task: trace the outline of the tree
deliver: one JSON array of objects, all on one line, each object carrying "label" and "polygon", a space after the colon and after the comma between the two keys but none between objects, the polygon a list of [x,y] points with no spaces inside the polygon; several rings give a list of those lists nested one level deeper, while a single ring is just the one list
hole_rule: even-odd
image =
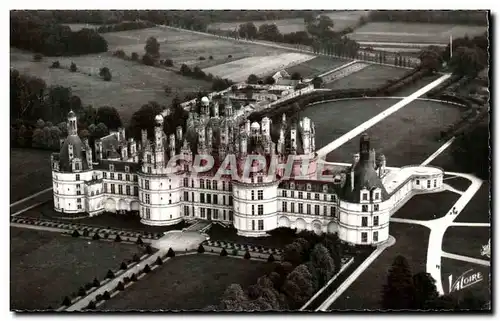
[{"label": "tree", "polygon": [[479,72],[486,67],[487,63],[485,63],[485,54],[476,48],[462,47],[458,47],[455,52],[449,64],[452,69],[454,73],[458,74],[472,77],[476,77]]},{"label": "tree", "polygon": [[275,84],[276,81],[275,80],[272,76],[267,76],[266,78],[265,76],[264,83],[264,84],[268,85],[272,85]]},{"label": "tree", "polygon": [[244,259],[248,259],[248,261],[251,257],[250,252],[247,250],[246,250],[244,255]]},{"label": "tree", "polygon": [[429,48],[424,50],[419,54],[419,58],[421,62],[420,64],[421,68],[426,69],[428,69],[432,71],[438,71],[440,68],[442,64],[442,59],[438,49]]},{"label": "tree", "polygon": [[202,244],[200,244],[197,250],[198,253],[204,253],[205,251],[205,250]]},{"label": "tree", "polygon": [[168,252],[167,253],[167,257],[175,257],[175,253],[172,248],[169,248]]},{"label": "tree", "polygon": [[121,271],[122,270],[126,270],[128,267],[128,265],[124,262],[122,262],[120,266]]},{"label": "tree", "polygon": [[153,57],[159,57],[160,54],[159,53],[160,45],[156,38],[154,37],[149,37],[147,40],[145,47],[145,52]]},{"label": "tree", "polygon": [[234,311],[245,311],[245,305],[248,303],[249,299],[239,284],[230,284],[222,296],[221,303],[221,308],[225,310]]},{"label": "tree", "polygon": [[110,81],[112,79],[112,75],[111,72],[108,67],[104,67],[100,69],[99,75],[102,79],[106,81]]},{"label": "tree", "polygon": [[333,260],[330,256],[328,251],[326,247],[321,244],[316,244],[313,249],[310,256],[310,269],[313,279],[314,286],[317,291],[328,282],[328,280],[332,278],[335,272],[335,268]]},{"label": "tree", "polygon": [[100,238],[100,236],[97,231],[93,236],[92,239],[95,240],[99,240]]},{"label": "tree", "polygon": [[250,39],[254,39],[257,37],[258,31],[256,26],[251,22],[246,22],[248,23],[240,24],[238,30],[238,35],[242,38]]},{"label": "tree", "polygon": [[321,87],[323,83],[323,81],[321,77],[316,76],[316,77],[313,78],[312,83],[315,89],[320,88],[321,88]]},{"label": "tree", "polygon": [[173,60],[171,59],[165,59],[164,64],[165,66],[169,67],[173,67]]},{"label": "tree", "polygon": [[102,299],[105,300],[109,300],[111,298],[109,292],[107,291],[105,291],[102,296]]},{"label": "tree", "polygon": [[118,291],[123,291],[125,289],[124,285],[122,281],[119,281],[116,288]]},{"label": "tree", "polygon": [[146,264],[143,270],[144,273],[148,273],[151,272],[151,269],[149,265],[147,264]]},{"label": "tree", "polygon": [[259,79],[255,74],[251,74],[247,79],[247,83],[250,84],[257,84],[259,80]]},{"label": "tree", "polygon": [[180,73],[183,75],[188,76],[190,75],[192,71],[191,70],[186,64],[182,64],[180,69]]},{"label": "tree", "polygon": [[45,147],[45,142],[43,129],[38,128],[33,131],[32,144],[32,146],[36,148],[40,148]]},{"label": "tree", "polygon": [[122,240],[120,236],[120,235],[117,234],[114,240],[116,242],[121,242]]},{"label": "tree", "polygon": [[[153,250],[151,246],[149,245],[147,245],[145,249],[146,254],[150,254],[149,255],[153,254],[154,251]],[[174,254],[175,256],[175,253]]]},{"label": "tree", "polygon": [[162,259],[158,256],[155,262],[157,265],[162,265],[163,263]]},{"label": "tree", "polygon": [[490,144],[490,136],[488,123],[483,123],[458,136],[452,147],[452,155],[455,162],[461,171],[470,173],[474,173],[483,179],[487,180],[490,176],[490,172],[491,162],[490,157],[491,153]]},{"label": "tree", "polygon": [[292,265],[296,266],[306,261],[306,251],[308,248],[308,242],[301,238],[300,238],[292,243],[286,246],[283,252],[282,260],[286,262],[290,262]]},{"label": "tree", "polygon": [[96,123],[102,123],[106,125],[106,127],[112,130],[116,130],[122,126],[122,122],[119,114],[116,108],[108,106],[103,106],[98,109],[96,115]]},{"label": "tree", "polygon": [[109,279],[113,279],[115,277],[115,273],[114,275],[113,271],[109,270],[108,271],[106,275],[106,278]]},{"label": "tree", "polygon": [[79,230],[74,230],[72,234],[72,237],[79,237],[80,235],[81,234],[77,231]]},{"label": "tree", "polygon": [[142,245],[145,243],[141,240],[143,239],[139,236],[136,241],[136,244],[138,245]]},{"label": "tree", "polygon": [[60,62],[58,61],[54,61],[51,66],[51,68],[56,68],[54,69],[59,68],[60,68]]},{"label": "tree", "polygon": [[427,302],[436,300],[439,296],[435,283],[435,281],[429,273],[424,272],[420,272],[413,276],[413,283],[415,291],[414,302],[413,309],[419,310],[423,310],[427,308]]},{"label": "tree", "polygon": [[271,253],[268,258],[267,261],[267,262],[271,263],[275,261],[275,259],[272,253]]},{"label": "tree", "polygon": [[133,52],[131,55],[131,60],[136,61],[138,61],[139,57],[138,53],[137,52]]},{"label": "tree", "polygon": [[143,64],[144,64],[148,66],[154,66],[155,64],[155,60],[152,55],[146,53],[146,54],[143,55],[142,60]]},{"label": "tree", "polygon": [[71,305],[71,301],[69,297],[67,296],[65,296],[62,303],[63,306],[69,306]]},{"label": "tree", "polygon": [[383,286],[382,299],[382,306],[384,309],[399,310],[411,309],[414,301],[415,290],[413,283],[413,278],[407,261],[403,256],[399,255],[395,259],[391,267],[387,276],[387,283]]},{"label": "tree", "polygon": [[77,67],[75,63],[73,62],[71,62],[70,69],[68,69],[72,72],[76,72],[77,71]]},{"label": "tree", "polygon": [[302,78],[300,73],[298,72],[294,72],[293,74],[292,72],[291,79],[294,80],[301,80]]},{"label": "tree", "polygon": [[312,296],[314,291],[313,286],[312,276],[309,270],[306,265],[303,264],[296,267],[288,276],[283,286],[283,292],[286,296],[288,300],[289,304],[292,309],[298,309]]},{"label": "tree", "polygon": [[156,102],[150,102],[144,105],[137,111],[132,115],[129,128],[132,136],[139,140],[141,139],[141,130],[146,128],[149,137],[153,137],[154,128],[155,124],[155,117],[163,111],[164,107],[160,105]]}]

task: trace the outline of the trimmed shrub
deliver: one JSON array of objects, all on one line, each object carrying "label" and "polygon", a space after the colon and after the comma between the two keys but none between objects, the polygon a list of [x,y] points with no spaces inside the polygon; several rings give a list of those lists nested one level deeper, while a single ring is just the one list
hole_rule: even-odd
[{"label": "trimmed shrub", "polygon": [[36,53],[38,54],[34,54],[33,56],[33,60],[37,62],[41,61],[43,58],[42,54]]},{"label": "trimmed shrub", "polygon": [[69,306],[71,305],[71,301],[69,297],[67,296],[63,298],[62,305],[65,306]]},{"label": "trimmed shrub", "polygon": [[125,285],[126,284],[130,282],[130,278],[128,277],[124,277],[123,281]]},{"label": "trimmed shrub", "polygon": [[116,235],[115,239],[113,240],[116,242],[121,242],[122,240],[120,236],[121,235]]},{"label": "trimmed shrub", "polygon": [[133,259],[131,259],[135,262],[140,262],[140,258],[138,254],[134,254]]},{"label": "trimmed shrub", "polygon": [[140,236],[139,236],[136,241],[136,244],[141,245],[145,244],[144,243],[141,238]]},{"label": "trimmed shrub", "polygon": [[58,61],[54,61],[51,66],[51,68],[60,68],[60,62]]},{"label": "trimmed shrub", "polygon": [[100,281],[96,280],[98,279],[96,278],[95,277],[92,283],[93,287],[99,287],[100,285]]},{"label": "trimmed shrub", "polygon": [[270,254],[267,260],[267,262],[271,262],[270,263],[275,261],[275,259],[273,255],[274,254]]},{"label": "trimmed shrub", "polygon": [[213,56],[210,55],[209,58],[209,60],[213,60]]},{"label": "trimmed shrub", "polygon": [[97,294],[95,298],[96,302],[98,302],[103,300],[103,295],[101,294]]},{"label": "trimmed shrub", "polygon": [[153,250],[151,246],[149,245],[147,245],[145,249],[145,252],[148,254],[153,254]]},{"label": "trimmed shrub", "polygon": [[171,59],[167,59],[164,61],[164,65],[168,67],[172,67],[173,65],[173,61]]},{"label": "trimmed shrub", "polygon": [[138,53],[134,52],[131,54],[131,58],[133,61],[137,61],[139,58],[139,57]]},{"label": "trimmed shrub", "polygon": [[133,273],[130,278],[130,281],[135,282],[137,281],[137,277],[135,273]]},{"label": "trimmed shrub", "polygon": [[120,266],[121,271],[122,270],[126,270],[128,267],[126,263],[124,262],[122,262]]},{"label": "trimmed shrub", "polygon": [[106,275],[106,278],[109,279],[113,279],[115,276],[114,272],[110,270],[109,269]]},{"label": "trimmed shrub", "polygon": [[106,233],[103,235],[105,239],[108,239],[110,235],[108,234],[110,233]]},{"label": "trimmed shrub", "polygon": [[74,230],[72,234],[72,237],[79,237],[80,235],[80,233],[76,230]]},{"label": "trimmed shrub", "polygon": [[237,249],[233,249],[232,251],[232,255],[235,256],[239,255],[238,254],[238,250]]},{"label": "trimmed shrub", "polygon": [[232,58],[232,55],[228,55],[228,58]]},{"label": "trimmed shrub", "polygon": [[220,256],[227,256],[228,254],[225,248],[223,248],[220,253]]},{"label": "trimmed shrub", "polygon": [[143,270],[144,273],[148,273],[151,272],[151,269],[148,264],[146,264]]},{"label": "trimmed shrub", "polygon": [[105,291],[102,295],[102,300],[109,300],[110,298],[110,293],[107,291]]},{"label": "trimmed shrub", "polygon": [[88,230],[89,229],[84,229],[83,232],[83,236],[85,237],[89,237],[90,233]]},{"label": "trimmed shrub", "polygon": [[116,290],[121,291],[122,291],[126,288],[124,288],[124,285],[121,280],[117,285]]},{"label": "trimmed shrub", "polygon": [[199,58],[200,61],[206,60],[206,58],[202,56],[200,57]]},{"label": "trimmed shrub", "polygon": [[202,244],[200,244],[197,250],[198,253],[204,253],[205,251],[205,250]]},{"label": "trimmed shrub", "polygon": [[154,262],[158,265],[162,265],[163,263],[162,259],[158,256],[156,261]]},{"label": "trimmed shrub", "polygon": [[175,253],[172,248],[169,248],[168,252],[167,253],[167,257],[175,257]]},{"label": "trimmed shrub", "polygon": [[73,62],[72,62],[69,69],[71,72],[75,72],[77,71],[77,67],[75,63]]},{"label": "trimmed shrub", "polygon": [[93,301],[89,302],[89,303],[87,307],[87,309],[92,309],[92,310],[96,309],[96,303]]},{"label": "trimmed shrub", "polygon": [[250,253],[247,249],[244,255],[244,259],[250,259],[251,257]]},{"label": "trimmed shrub", "polygon": [[93,284],[89,282],[90,283],[86,283],[84,287],[86,291],[87,289],[87,291],[90,290],[93,286]]},{"label": "trimmed shrub", "polygon": [[84,288],[82,287],[80,287],[77,294],[79,295],[77,296],[85,296],[86,294],[86,292]]}]

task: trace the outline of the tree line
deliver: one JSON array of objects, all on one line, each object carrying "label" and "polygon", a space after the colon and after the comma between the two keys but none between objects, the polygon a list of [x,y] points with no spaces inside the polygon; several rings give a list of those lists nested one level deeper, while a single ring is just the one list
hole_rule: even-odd
[{"label": "tree line", "polygon": [[96,29],[100,33],[115,32],[131,30],[150,28],[155,27],[155,24],[149,21],[125,21],[114,24],[101,26]]},{"label": "tree line", "polygon": [[375,22],[404,22],[427,23],[459,24],[462,25],[471,25],[488,26],[488,14],[485,10],[479,11],[481,10],[384,10],[382,11],[371,11],[368,15],[367,20]]},{"label": "tree line", "polygon": [[27,11],[11,11],[10,34],[10,45],[14,47],[39,53],[49,56],[76,55],[94,53],[107,52],[108,45],[105,39],[93,29],[84,29],[74,32],[68,26],[64,26],[41,18],[37,15]]}]

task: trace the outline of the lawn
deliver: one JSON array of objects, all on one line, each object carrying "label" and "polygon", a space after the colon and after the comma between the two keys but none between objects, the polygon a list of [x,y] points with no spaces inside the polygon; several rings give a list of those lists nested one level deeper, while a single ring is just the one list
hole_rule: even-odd
[{"label": "lawn", "polygon": [[290,75],[297,72],[304,78],[312,78],[321,74],[327,72],[343,65],[349,62],[348,60],[341,59],[324,56],[319,56],[315,58],[294,66],[286,69],[286,70]]},{"label": "lawn", "polygon": [[388,66],[370,65],[348,76],[327,84],[326,83],[325,88],[340,90],[341,89],[366,88],[376,88],[385,84],[388,80],[397,79],[409,71],[406,69]]},{"label": "lawn", "polygon": [[419,220],[430,220],[439,218],[445,216],[451,209],[456,202],[460,197],[460,195],[450,191],[442,191],[444,192],[417,195],[413,196],[408,202],[395,213],[392,217],[399,218]]},{"label": "lawn", "polygon": [[462,37],[466,35],[471,37],[486,32],[488,27],[472,26],[463,26],[448,24],[411,23],[395,22],[371,22],[357,29],[352,33],[348,35],[349,38],[357,41],[368,42],[387,42],[410,43],[438,43],[447,44],[451,35],[455,38]]},{"label": "lawn", "polygon": [[268,273],[274,269],[274,264],[262,262],[203,254],[196,254],[180,257],[175,257],[137,283],[99,307],[99,310],[116,310],[120,311],[131,310],[199,310],[211,305],[218,304],[222,295],[227,287],[234,283],[241,284],[244,289],[248,286],[255,283],[257,278]]},{"label": "lawn", "polygon": [[[367,11],[339,11],[335,12],[323,13],[332,19],[334,23],[334,30],[339,31],[347,27],[352,27],[356,25],[360,17],[366,15]],[[281,34],[296,32],[305,30],[304,20],[301,18],[295,18],[293,19],[267,20],[265,21],[252,21],[258,29],[260,25],[267,24],[276,24]],[[247,23],[242,21],[236,22],[214,23],[208,26],[210,29],[233,30],[237,29],[240,24]]]},{"label": "lawn", "polygon": [[[41,62],[34,62],[32,53],[25,53],[15,49],[11,49],[10,58],[10,66],[23,73],[42,78],[49,85],[59,85],[71,87],[73,93],[81,98],[84,105],[91,105],[97,108],[103,106],[111,106],[117,108],[124,123],[128,124],[133,113],[150,101],[156,101],[161,104],[169,105],[175,94],[167,96],[164,91],[164,85],[169,86],[173,92],[197,92],[201,89],[208,91],[211,87],[211,83],[182,76],[172,71],[143,65],[135,62],[123,60],[112,56],[108,53],[99,55],[87,55],[68,58],[62,57],[47,57]],[[104,66],[108,67],[112,74],[112,80],[107,82],[102,80],[99,76],[99,69]],[[54,60],[58,60],[64,68],[58,69],[48,68]],[[71,62],[75,63],[80,71],[72,73],[68,70]]]},{"label": "lawn", "polygon": [[53,201],[49,202],[29,210],[19,215],[21,217],[28,217],[38,219],[42,219],[62,222],[80,224],[104,228],[108,228],[128,230],[143,232],[158,233],[173,230],[183,230],[181,229],[190,225],[183,222],[170,226],[150,226],[140,223],[140,216],[131,214],[127,215],[119,214],[105,213],[95,216],[72,220],[60,218],[61,213],[56,212],[53,208]]},{"label": "lawn", "polygon": [[[438,140],[442,128],[460,119],[461,113],[457,107],[437,102],[415,100],[403,108],[366,130],[371,140],[371,146],[386,156],[388,166],[398,167],[413,164],[420,164],[444,144]],[[359,152],[359,143],[360,135],[354,138],[327,155],[327,159],[331,159],[341,162],[351,162],[353,153]],[[360,100],[340,102],[341,106],[346,103],[354,106],[360,104]],[[335,123],[331,117],[329,120],[323,120],[331,127],[335,127]],[[398,99],[386,100],[388,107],[398,102]],[[384,99],[373,99],[366,102],[373,104]],[[358,124],[362,124],[362,118],[358,117]],[[335,101],[330,106],[335,106]]]},{"label": "lawn", "polygon": [[413,274],[425,271],[429,230],[425,227],[414,225],[398,223],[391,223],[390,230],[390,234],[396,239],[396,243],[387,249],[371,264],[331,306],[329,310],[374,310],[381,309],[380,301],[382,288],[386,281],[387,274],[396,256],[401,255],[407,259],[411,270]]},{"label": "lawn", "polygon": [[31,195],[42,190],[52,186],[52,177],[50,159],[51,152],[42,150],[14,148],[10,148],[10,201],[11,203]]},{"label": "lawn", "polygon": [[[452,153],[453,146],[453,142],[450,146],[441,153],[434,159],[432,161],[430,164],[434,166],[437,166],[442,168],[446,171],[455,172],[463,172],[463,169],[461,165],[455,161],[455,160]],[[448,180],[444,181],[447,182]]]},{"label": "lawn", "polygon": [[455,220],[455,222],[487,223],[491,222],[490,213],[491,213],[490,206],[491,206],[490,199],[490,182],[484,181],[480,188],[469,202]]},{"label": "lawn", "polygon": [[[153,28],[107,33],[102,35],[108,42],[108,51],[114,51],[118,49],[122,49],[129,55],[133,52],[137,52],[141,57],[144,53],[144,47],[149,37],[156,37],[160,45],[160,55],[161,59],[171,58],[176,66],[184,63],[190,65],[196,65],[200,63],[199,57],[204,57],[208,60],[210,55],[219,63],[225,63],[229,55],[234,59],[238,59],[256,56],[272,56],[286,52],[286,50],[273,48],[256,44],[251,44],[230,40],[225,40],[208,35],[204,35],[187,31],[181,31],[164,27],[157,27]],[[199,68],[208,68],[203,60],[204,65]]]},{"label": "lawn", "polygon": [[486,245],[491,236],[489,227],[472,227],[452,226],[447,229],[443,238],[442,250],[449,253],[467,256],[485,260],[489,259],[481,255],[482,246]]},{"label": "lawn", "polygon": [[444,179],[443,177],[443,182],[448,185],[460,191],[465,191],[470,187],[471,183],[471,181],[465,178],[459,176],[445,175]]},{"label": "lawn", "polygon": [[45,309],[49,307],[58,308],[64,297],[78,291],[80,287],[96,278],[103,280],[108,269],[116,270],[123,260],[132,258],[134,254],[142,252],[137,246],[111,242],[85,240],[50,232],[35,231],[27,229],[10,228],[10,309],[23,310]]},{"label": "lawn", "polygon": [[492,281],[490,275],[491,271],[490,267],[467,262],[445,258],[442,258],[441,266],[443,290],[444,290],[445,294],[449,294],[449,276],[452,275],[452,283],[461,275],[468,270],[472,269],[471,273],[466,274],[468,275],[480,271],[483,277],[483,281],[477,283],[465,289],[456,292],[452,292],[453,297],[461,298],[468,291],[469,291],[476,296],[484,298],[487,301],[491,300],[491,283]]},{"label": "lawn", "polygon": [[210,237],[210,240],[214,240],[232,242],[239,244],[253,245],[258,246],[262,246],[272,248],[283,248],[287,245],[293,242],[296,237],[293,235],[272,235],[265,237],[245,237],[238,235],[236,229],[232,228],[225,228],[218,224],[213,224],[210,229],[207,233]]}]

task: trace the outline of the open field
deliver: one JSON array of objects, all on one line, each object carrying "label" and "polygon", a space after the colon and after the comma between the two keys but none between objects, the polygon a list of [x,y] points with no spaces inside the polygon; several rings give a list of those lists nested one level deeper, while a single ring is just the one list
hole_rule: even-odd
[{"label": "open field", "polygon": [[445,216],[460,197],[460,195],[450,191],[442,191],[444,192],[417,195],[413,196],[408,202],[391,217],[418,220],[433,220]]},{"label": "open field", "polygon": [[183,230],[181,229],[189,225],[184,222],[170,226],[150,226],[142,224],[138,215],[128,214],[123,214],[105,213],[95,216],[72,220],[60,218],[61,213],[56,212],[54,209],[53,201],[49,201],[49,202],[28,210],[18,216],[45,220],[60,221],[59,222],[81,224],[104,228],[111,227],[109,228],[138,231],[144,231],[152,233],[158,233],[173,230]]},{"label": "open field", "polygon": [[250,74],[254,74],[260,77],[267,75],[272,75],[273,73],[315,58],[316,56],[299,53],[283,53],[283,54],[272,56],[254,56],[219,65],[204,69],[202,70],[207,74],[211,73],[216,76],[229,79],[235,82],[241,82],[246,80]]},{"label": "open field", "polygon": [[482,246],[486,245],[491,236],[489,227],[473,227],[449,226],[443,238],[442,250],[449,253],[472,257],[485,260],[489,259],[481,255]]},{"label": "open field", "polygon": [[218,303],[227,286],[234,283],[242,285],[243,289],[256,282],[257,278],[269,272],[274,268],[274,264],[205,254],[196,254],[173,258],[122,293],[100,306],[98,310],[146,310],[150,311],[159,310],[198,310]]},{"label": "open field", "polygon": [[369,65],[361,70],[350,75],[325,85],[325,88],[334,89],[372,88],[376,88],[384,84],[389,80],[393,79],[397,79],[406,73],[409,70],[401,68],[377,65]]},{"label": "open field", "polygon": [[49,307],[56,308],[60,306],[64,297],[78,291],[79,287],[83,286],[94,279],[103,280],[108,269],[116,270],[122,261],[130,258],[141,250],[136,246],[112,242],[94,241],[85,240],[50,232],[35,231],[26,229],[10,228],[10,305],[11,309],[24,310],[45,309]]},{"label": "open field", "polygon": [[455,220],[455,222],[487,223],[491,222],[490,213],[490,182],[484,181],[480,188],[462,211]]},{"label": "open field", "polygon": [[464,26],[448,24],[409,23],[397,22],[372,22],[356,29],[353,33],[346,35],[351,39],[358,41],[383,42],[416,43],[438,43],[447,44],[451,35],[455,38],[467,35],[472,37],[487,31],[487,27],[473,26]]},{"label": "open field", "polygon": [[49,151],[30,149],[12,148],[10,151],[10,201],[11,203],[31,195],[42,190],[52,186],[52,177],[50,159],[51,152]]},{"label": "open field", "polygon": [[[346,12],[334,12],[324,13],[324,15],[328,16],[334,21],[334,30],[339,31],[347,27],[352,27],[356,25],[360,17],[366,15],[367,11],[350,11]],[[305,30],[304,20],[301,18],[296,18],[294,19],[268,20],[264,21],[252,21],[258,29],[262,24],[276,24],[279,30],[282,34],[301,31]],[[209,28],[213,29],[230,30],[237,30],[240,24],[247,23],[242,21],[236,22],[214,23],[209,25]]]},{"label": "open field", "polygon": [[341,59],[323,56],[318,56],[312,59],[285,69],[290,75],[297,71],[303,78],[312,78],[328,71],[332,70],[345,64],[349,62],[348,60]]},{"label": "open field", "polygon": [[491,300],[491,283],[492,281],[490,275],[491,271],[490,267],[462,261],[445,258],[442,258],[441,267],[442,274],[441,274],[444,293],[449,295],[449,276],[452,275],[452,283],[461,275],[472,268],[473,271],[467,275],[480,271],[484,280],[465,289],[451,293],[452,297],[461,298],[469,291],[474,295],[485,299],[487,302]]},{"label": "open field", "polygon": [[[366,131],[371,139],[371,146],[386,156],[388,166],[394,166],[398,167],[413,164],[420,164],[444,143],[438,141],[440,130],[446,126],[460,119],[460,110],[454,106],[436,102],[416,100],[405,107],[381,121]],[[340,162],[350,162],[353,154],[359,151],[359,142],[360,134],[353,139],[327,155],[327,160],[331,159]],[[347,104],[358,105],[362,100],[340,101],[341,105]],[[336,125],[331,117],[329,121],[323,120],[330,128]],[[396,98],[387,103],[389,107],[398,102]],[[329,108],[336,108],[336,102],[331,102]],[[380,99],[367,99],[373,104]],[[330,137],[331,141],[337,137]],[[363,121],[358,121],[359,125]]]},{"label": "open field", "polygon": [[452,150],[454,146],[455,142],[454,142],[445,150],[441,153],[432,161],[430,165],[437,166],[442,168],[446,171],[455,172],[463,172],[462,166],[458,163],[455,160],[453,156]]},{"label": "open field", "polygon": [[[112,52],[118,49],[122,49],[129,55],[133,52],[137,52],[141,57],[144,53],[144,47],[149,36],[156,37],[160,45],[160,55],[161,59],[171,58],[176,66],[184,63],[191,66],[200,64],[199,58],[203,56],[208,60],[209,56],[213,56],[214,60],[220,63],[225,63],[229,55],[232,55],[232,59],[238,59],[256,56],[272,56],[286,52],[285,50],[273,48],[256,44],[243,43],[236,41],[226,40],[190,32],[176,30],[164,27],[157,27],[153,28],[107,33],[102,35],[108,42],[108,50]],[[207,68],[206,65],[199,68]]]},{"label": "open field", "polygon": [[426,265],[426,260],[429,232],[427,228],[421,226],[391,222],[390,233],[396,240],[395,244],[387,249],[371,264],[331,306],[329,310],[375,310],[381,308],[381,294],[382,288],[386,281],[387,274],[396,256],[401,255],[407,259],[411,270],[413,274],[425,271]]},{"label": "open field", "polygon": [[[84,105],[91,105],[96,108],[103,106],[111,106],[117,108],[125,125],[129,122],[132,114],[149,101],[156,101],[161,104],[169,105],[175,94],[167,96],[164,91],[164,86],[167,85],[172,88],[173,93],[178,92],[197,92],[201,90],[208,90],[212,87],[210,82],[185,77],[164,69],[146,66],[138,63],[113,57],[108,54],[79,56],[70,58],[62,57],[45,58],[42,62],[33,62],[33,54],[11,49],[10,58],[10,66],[20,72],[42,78],[49,85],[60,85],[72,88],[73,93],[81,98]],[[112,74],[112,80],[107,82],[102,80],[99,76],[99,69],[105,66],[109,68]],[[48,68],[54,60],[58,60],[63,68],[59,69]],[[79,70],[73,73],[68,70],[71,62],[75,63]]]}]

